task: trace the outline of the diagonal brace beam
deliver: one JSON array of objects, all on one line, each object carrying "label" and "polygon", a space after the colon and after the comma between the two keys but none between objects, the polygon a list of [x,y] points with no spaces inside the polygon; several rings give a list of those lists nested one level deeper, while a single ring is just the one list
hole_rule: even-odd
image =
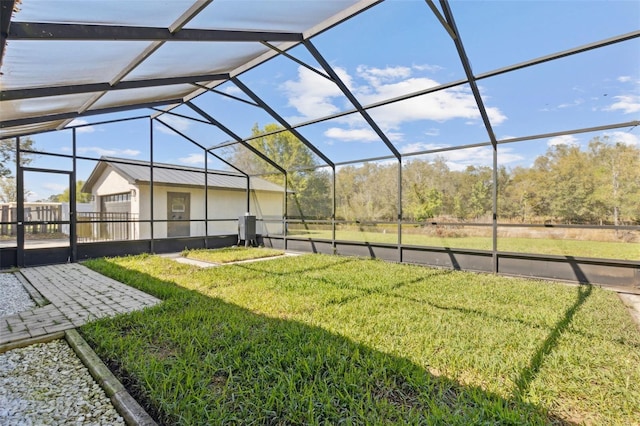
[{"label": "diagonal brace beam", "polygon": [[206,85],[202,85],[197,83],[194,83],[193,85],[207,91],[236,100],[237,101],[245,103],[252,106],[260,108],[259,104],[254,103],[233,95],[224,92],[213,88],[207,87]]},{"label": "diagonal brace beam", "polygon": [[[229,129],[206,112],[188,100],[185,104],[197,113],[206,119],[225,133],[244,146],[283,174],[287,175],[285,170],[271,159],[263,153],[245,141],[238,135]],[[211,151],[212,147],[206,150]]]},{"label": "diagonal brace beam", "polygon": [[474,75],[467,55],[462,42],[449,5],[446,0],[441,0],[441,4],[446,20],[456,35],[456,36],[453,40],[464,69],[468,81],[485,127],[491,142],[494,147],[497,145],[497,140],[490,121]]},{"label": "diagonal brace beam", "polygon": [[281,55],[297,63],[307,69],[328,80],[333,81],[333,79],[327,75],[321,72],[315,68],[309,65],[290,54],[267,42],[262,41],[262,44],[271,49],[275,51]]},{"label": "diagonal brace beam", "polygon": [[249,177],[249,175],[243,171],[227,161],[219,156],[207,150],[204,146],[199,143],[160,119],[158,118],[153,119],[160,123],[183,138],[189,141],[205,152],[210,154],[216,158],[229,166],[246,177]]},{"label": "diagonal brace beam", "polygon": [[451,38],[455,40],[457,36],[449,24],[444,18],[433,2],[433,0],[425,0],[427,4],[430,8],[438,20],[450,36]]},{"label": "diagonal brace beam", "polygon": [[311,42],[309,39],[302,42],[312,55],[314,57],[353,105],[369,125],[376,133],[398,160],[400,160],[401,156],[400,152],[394,146],[386,135],[365,109],[362,106],[356,98],[342,81],[337,74]]},{"label": "diagonal brace beam", "polygon": [[334,168],[334,163],[323,153],[295,129],[282,117],[245,85],[236,77],[232,77],[231,81],[255,102],[282,125],[286,130],[290,132],[328,165]]}]

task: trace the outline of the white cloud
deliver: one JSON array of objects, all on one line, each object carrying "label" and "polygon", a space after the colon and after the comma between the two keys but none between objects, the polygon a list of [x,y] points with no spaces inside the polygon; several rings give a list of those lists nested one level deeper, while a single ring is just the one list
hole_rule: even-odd
[{"label": "white cloud", "polygon": [[[288,97],[288,105],[294,107],[302,116],[289,118],[289,120],[294,121],[320,117],[338,112],[339,108],[331,102],[333,98],[344,96],[335,83],[318,75],[305,67],[300,66],[298,69],[298,80],[289,80],[282,84],[281,88]],[[348,86],[350,85],[350,78],[343,69],[336,67],[334,69],[344,83]]]},{"label": "white cloud", "polygon": [[29,190],[29,191],[25,193],[27,202],[35,202],[41,199],[39,193],[32,191]]},{"label": "white cloud", "polygon": [[632,95],[623,95],[612,97],[617,101],[605,109],[605,111],[616,111],[620,110],[622,113],[627,114],[638,112],[640,111],[640,96]]},{"label": "white cloud", "polygon": [[[440,156],[444,158],[448,166],[452,170],[462,171],[469,166],[491,166],[493,162],[493,150],[489,147],[479,147],[460,150],[448,151],[438,154]],[[499,147],[499,160],[501,165],[505,165],[514,162],[524,160],[523,156],[512,152],[512,148],[504,147]]]},{"label": "white cloud", "polygon": [[379,140],[378,136],[373,130],[364,128],[358,129],[345,129],[334,127],[325,130],[324,135],[329,138],[336,139],[344,141],[350,141],[371,142]]},{"label": "white cloud", "polygon": [[93,146],[91,147],[80,147],[77,149],[78,153],[84,154],[93,152],[94,153],[101,156],[126,156],[135,157],[142,153],[138,150],[130,149],[106,149],[99,147]]},{"label": "white cloud", "polygon": [[407,144],[400,149],[401,154],[408,154],[417,152],[434,150],[448,147],[447,145],[418,142]]},{"label": "white cloud", "polygon": [[577,99],[572,102],[560,104],[557,108],[568,108],[578,106],[584,103],[584,99],[578,98],[580,99]]},{"label": "white cloud", "polygon": [[184,164],[199,165],[203,165],[204,163],[204,156],[201,152],[200,154],[196,153],[192,153],[185,157],[182,157],[178,158],[178,162]]},{"label": "white cloud", "polygon": [[[438,122],[443,122],[455,119],[465,119],[474,123],[481,119],[480,114],[471,91],[466,88],[452,88],[377,108],[370,112],[376,121],[384,128],[395,128],[406,122],[425,120],[430,120]],[[374,92],[363,97],[363,103],[367,104],[394,97],[411,92],[438,86],[439,82],[426,78],[411,78],[398,83],[388,84],[376,87]],[[507,117],[497,108],[487,106],[486,110],[493,125],[498,125],[505,121]]]},{"label": "white cloud", "polygon": [[563,136],[559,136],[551,138],[547,141],[547,146],[552,147],[550,146],[563,145],[575,146],[579,144],[579,139],[572,135],[561,135]]},{"label": "white cloud", "polygon": [[[443,158],[450,170],[459,171],[465,170],[469,166],[487,166],[491,167],[493,163],[493,151],[491,147],[477,147],[471,148],[439,152],[431,154],[434,158]],[[523,160],[523,156],[513,152],[513,148],[500,146],[499,148],[499,156],[500,164],[504,165]],[[401,153],[407,153],[438,149],[448,147],[444,145],[430,144],[420,143],[415,143],[404,146]]]},{"label": "white cloud", "polygon": [[400,132],[395,132],[388,130],[384,132],[388,139],[393,142],[402,142],[404,139],[404,134]]},{"label": "white cloud", "polygon": [[437,136],[440,134],[440,130],[436,128],[429,128],[425,133],[426,136]]},{"label": "white cloud", "polygon": [[[424,120],[430,120],[442,122],[457,118],[472,120],[480,120],[480,115],[471,90],[465,87],[459,87],[444,90],[381,107],[370,113],[376,115],[377,122],[384,128],[394,128],[405,122]],[[438,81],[425,77],[411,77],[411,68],[401,67],[379,69],[360,66],[357,70],[360,77],[368,81],[369,86],[359,90],[360,98],[364,105],[396,97],[412,92],[429,89],[440,85]],[[487,106],[487,112],[493,124],[498,125],[507,118],[496,108]]]},{"label": "white cloud", "polygon": [[519,154],[513,152],[513,148],[500,146],[498,148],[498,158],[500,165],[504,165],[515,162],[521,161],[525,159],[525,157]]},{"label": "white cloud", "polygon": [[[181,117],[172,116],[173,115],[162,115],[162,116],[158,118],[170,126],[181,132],[187,131],[191,125],[191,121]],[[170,129],[161,123],[157,123],[155,127],[157,129],[161,132],[167,134],[176,134]]]},{"label": "white cloud", "polygon": [[[423,120],[442,122],[454,119],[463,119],[473,124],[480,122],[481,118],[471,90],[465,87],[458,87],[440,91],[377,108],[369,112],[384,132],[397,129],[404,123]],[[403,66],[378,68],[361,65],[356,68],[356,76],[352,77],[342,68],[336,67],[336,72],[363,105],[389,99],[417,91],[437,87],[441,83],[426,77],[412,77],[412,72],[417,66],[412,68]],[[316,75],[303,67],[298,67],[298,79],[285,82],[282,87],[288,98],[288,104],[296,109],[303,116],[296,119],[312,118],[332,114],[342,110],[335,103],[337,98],[344,99],[342,93],[334,83]],[[487,112],[493,125],[499,125],[508,118],[496,107],[487,107]],[[352,117],[344,117],[341,122],[350,123],[351,128],[355,128]]]},{"label": "white cloud", "polygon": [[616,80],[623,83],[632,81],[632,77],[630,76],[619,76]]},{"label": "white cloud", "polygon": [[[93,126],[84,126],[82,127],[78,127],[76,130],[77,133],[92,133],[96,131],[95,127]],[[70,126],[76,126],[88,124],[88,121],[81,119],[74,119],[67,125]]]},{"label": "white cloud", "polygon": [[417,65],[413,64],[412,68],[417,70],[420,71],[425,71],[434,73],[445,69],[443,67],[436,65],[425,64]]},{"label": "white cloud", "polygon": [[608,137],[611,143],[620,143],[631,146],[640,146],[640,137],[634,134],[626,132],[618,131],[607,133],[603,134]]},{"label": "white cloud", "polygon": [[227,94],[236,96],[244,94],[241,89],[236,86],[231,85],[227,87],[226,87],[221,91]]},{"label": "white cloud", "polygon": [[43,183],[42,188],[59,193],[63,191],[68,188],[68,186],[60,184],[50,183]]},{"label": "white cloud", "polygon": [[410,77],[411,73],[411,68],[402,66],[381,68],[371,68],[363,65],[359,65],[356,70],[359,76],[369,82],[373,86],[378,86],[385,82],[389,82]]}]

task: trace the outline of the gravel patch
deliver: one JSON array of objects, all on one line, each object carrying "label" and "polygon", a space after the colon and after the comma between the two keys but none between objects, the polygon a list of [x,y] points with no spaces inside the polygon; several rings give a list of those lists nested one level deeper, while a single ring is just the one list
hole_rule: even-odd
[{"label": "gravel patch", "polygon": [[0,293],[2,296],[0,299],[0,317],[11,315],[29,310],[36,307],[35,303],[31,298],[29,294],[24,288],[18,279],[11,273],[0,273]]},{"label": "gravel patch", "polygon": [[12,350],[0,355],[0,424],[23,425],[125,425],[124,421],[115,409],[103,390],[94,380],[87,369],[64,340],[57,340],[50,342]]}]

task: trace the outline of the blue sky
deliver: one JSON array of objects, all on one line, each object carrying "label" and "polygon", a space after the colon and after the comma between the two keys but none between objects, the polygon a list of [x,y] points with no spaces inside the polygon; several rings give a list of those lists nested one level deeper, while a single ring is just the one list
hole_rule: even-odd
[{"label": "blue sky", "polygon": [[[640,40],[634,40],[478,81],[493,129],[499,139],[640,120]],[[452,40],[422,0],[391,0],[368,10],[357,17],[312,39],[313,43],[363,105],[465,78]],[[514,1],[452,1],[451,6],[475,75],[640,29],[640,3],[633,1]],[[371,115],[400,152],[405,153],[489,141],[469,87],[464,85],[371,110]],[[335,84],[281,56],[241,75],[239,79],[293,124],[353,108]],[[356,114],[298,129],[335,163],[391,154],[360,116]],[[117,124],[86,127],[78,131],[78,154],[90,156],[106,155],[140,159],[149,159],[149,124],[146,119]],[[623,128],[604,132],[570,135],[499,146],[500,164],[507,167],[528,166],[551,145],[565,143],[585,145],[594,136],[608,136],[617,141],[640,146],[640,129]],[[196,98],[193,102],[241,136],[248,137],[254,124],[261,126],[275,121],[257,108],[211,93]],[[155,130],[154,160],[202,167],[203,156],[194,146],[157,123]],[[216,128],[169,116],[166,121],[207,147],[231,139]],[[442,154],[452,169],[491,164],[491,149],[475,148]],[[38,149],[69,154],[72,146],[69,130],[58,134],[43,134],[34,136]],[[34,199],[44,198],[62,188],[66,182],[48,179],[43,183],[36,174],[27,184]],[[32,166],[68,168],[64,161],[39,156]],[[302,46],[289,52],[315,68],[321,68]],[[95,162],[78,162],[78,178],[85,180]],[[244,97],[238,88],[229,82],[218,89],[234,95]],[[97,122],[108,117],[88,117],[75,123]],[[194,117],[192,110],[182,106],[174,111]],[[150,113],[146,110],[107,118]],[[214,160],[209,167],[225,167]]]}]

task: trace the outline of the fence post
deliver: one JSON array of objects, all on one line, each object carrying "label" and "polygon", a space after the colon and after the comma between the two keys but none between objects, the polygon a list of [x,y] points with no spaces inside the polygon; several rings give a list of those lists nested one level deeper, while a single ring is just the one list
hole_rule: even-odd
[{"label": "fence post", "polygon": [[[0,217],[0,222],[8,222],[8,205],[3,205],[1,206]],[[4,235],[2,236],[8,235],[8,231],[7,224],[3,223],[0,228],[0,235]]]},{"label": "fence post", "polygon": [[[16,210],[17,212],[17,207],[9,207],[9,221],[12,222],[17,222],[17,217]],[[12,225],[11,228],[10,235],[13,236],[17,235],[17,226]]]}]

